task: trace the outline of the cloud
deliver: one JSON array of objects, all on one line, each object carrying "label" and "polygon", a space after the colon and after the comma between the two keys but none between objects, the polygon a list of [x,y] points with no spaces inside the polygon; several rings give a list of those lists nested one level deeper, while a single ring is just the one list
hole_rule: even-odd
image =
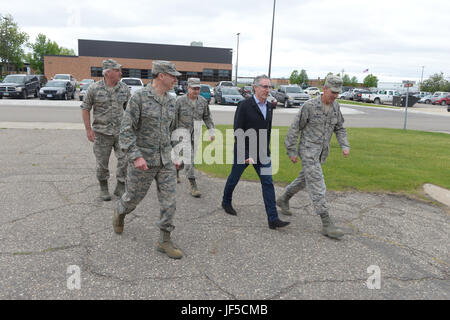
[{"label": "cloud", "polygon": [[[276,6],[272,64],[272,76],[288,78],[293,69],[306,69],[310,78],[326,75],[330,71],[336,73],[343,70],[362,79],[366,75],[361,72],[367,68],[376,75],[382,77],[420,77],[421,66],[425,66],[424,78],[438,71],[450,76],[450,67],[448,63],[450,19],[446,18],[445,13],[449,12],[450,4],[446,1],[437,0],[421,1],[379,0],[375,2],[356,0],[330,0],[313,1],[278,0]],[[41,0],[38,7],[29,0],[23,0],[20,8],[33,6],[33,10],[21,10],[14,2],[5,2],[2,6],[2,12],[11,13],[22,29],[28,33],[32,42],[39,33],[43,33],[60,45],[77,50],[77,39],[107,40],[187,45],[192,41],[202,41],[204,46],[230,48],[234,50],[233,63],[236,59],[236,33],[240,32],[239,75],[252,75],[268,72],[273,0],[243,0],[216,1],[190,0],[154,1],[134,0],[130,2],[101,0],[97,1],[80,0],[69,5],[58,1]]]}]

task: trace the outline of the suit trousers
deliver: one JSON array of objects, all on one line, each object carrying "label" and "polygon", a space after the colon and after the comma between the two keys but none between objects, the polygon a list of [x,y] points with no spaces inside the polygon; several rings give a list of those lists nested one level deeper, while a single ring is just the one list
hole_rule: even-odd
[{"label": "suit trousers", "polygon": [[[271,170],[271,163],[269,162],[268,164],[264,165],[260,163],[252,164],[255,170],[259,177],[262,187],[262,193],[267,216],[269,223],[278,219],[278,214],[276,206],[275,193],[273,182],[271,174],[261,174],[262,169],[264,173],[268,173],[266,171]],[[223,203],[226,205],[231,205],[233,192],[243,172],[247,168],[248,164],[237,164],[235,156],[234,162],[231,173],[228,178],[225,187],[223,197]]]}]

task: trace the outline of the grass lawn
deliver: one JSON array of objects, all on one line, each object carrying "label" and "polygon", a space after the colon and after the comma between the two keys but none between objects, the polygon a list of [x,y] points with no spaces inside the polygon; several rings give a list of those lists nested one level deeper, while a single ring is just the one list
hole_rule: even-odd
[{"label": "grass lawn", "polygon": [[[396,129],[362,128],[347,128],[351,150],[350,156],[344,159],[340,148],[334,135],[331,144],[330,154],[326,163],[322,166],[328,190],[344,191],[349,190],[355,190],[373,192],[396,192],[415,195],[420,194],[420,186],[428,182],[449,189],[450,185],[450,138],[448,134]],[[283,141],[289,127],[273,127],[279,130],[279,165],[278,172],[273,175],[274,182],[285,186],[297,177],[301,169],[301,163],[293,164],[287,156]],[[196,168],[216,177],[226,178],[229,174],[232,164],[196,164]],[[232,150],[233,143],[232,139],[226,139],[225,130],[233,127],[221,125],[216,128],[223,133],[223,145]],[[247,180],[259,180],[253,168],[247,168],[242,177]],[[213,149],[209,142],[203,142],[203,151],[209,145],[208,150]],[[272,164],[276,159],[276,153],[272,146]],[[217,139],[215,143],[219,144],[221,139]],[[225,163],[225,151],[223,157],[223,163]]]}]

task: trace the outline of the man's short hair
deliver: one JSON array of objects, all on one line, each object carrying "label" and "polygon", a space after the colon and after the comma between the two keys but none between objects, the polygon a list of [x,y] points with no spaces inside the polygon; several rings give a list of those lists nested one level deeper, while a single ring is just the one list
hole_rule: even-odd
[{"label": "man's short hair", "polygon": [[261,82],[264,79],[268,79],[270,82],[270,78],[268,76],[264,75],[260,75],[256,77],[253,82],[253,86],[258,86]]}]

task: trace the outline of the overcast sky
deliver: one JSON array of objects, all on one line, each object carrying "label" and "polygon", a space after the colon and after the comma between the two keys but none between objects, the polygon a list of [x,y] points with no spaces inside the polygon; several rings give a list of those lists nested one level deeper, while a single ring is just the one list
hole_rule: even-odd
[{"label": "overcast sky", "polygon": [[[277,0],[276,5],[272,65],[272,77],[288,77],[293,70],[306,69],[309,78],[325,77],[328,72],[338,73],[342,71],[361,80],[370,72],[383,81],[420,80],[424,65],[424,79],[437,72],[442,72],[450,81],[450,4],[448,0],[409,1],[391,0],[367,1],[363,0]],[[167,44],[188,45],[193,41],[201,41],[205,47],[233,48],[233,75],[236,58],[237,33],[240,33],[238,76],[253,76],[268,72],[273,5],[273,0],[230,0],[226,1],[178,0],[165,1],[143,0],[117,1],[95,0],[58,1],[42,0],[36,1],[22,0],[18,1],[1,1],[0,14],[11,14],[22,30],[28,33],[33,43],[38,33],[43,33],[61,46],[72,48],[78,54],[78,39],[107,40]]]}]

